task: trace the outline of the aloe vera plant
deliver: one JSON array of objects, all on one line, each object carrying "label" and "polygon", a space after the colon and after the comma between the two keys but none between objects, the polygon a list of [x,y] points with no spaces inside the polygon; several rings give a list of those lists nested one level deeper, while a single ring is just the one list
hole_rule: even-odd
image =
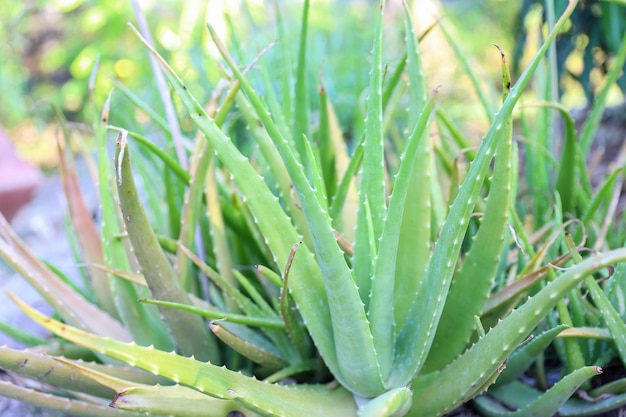
[{"label": "aloe vera plant", "polygon": [[[439,177],[446,162],[430,135],[434,119],[446,121],[437,109],[439,92],[427,92],[409,6],[405,6],[406,57],[389,78],[383,66],[384,0],[377,8],[364,130],[351,157],[347,153],[333,107],[323,87],[320,92],[319,127],[311,129],[306,66],[309,1],[304,2],[298,57],[295,61],[294,107],[282,108],[273,87],[265,55],[258,58],[265,93],[262,97],[211,26],[207,28],[220,54],[228,87],[205,104],[147,39],[145,29],[137,33],[196,129],[188,170],[169,124],[127,89],[122,92],[157,123],[171,147],[163,152],[140,132],[108,124],[117,109],[109,100],[95,129],[99,139],[98,170],[101,207],[100,237],[78,194],[69,191],[76,175],[70,170],[63,171],[77,234],[90,230],[82,246],[91,269],[93,294],[79,295],[27,249],[4,221],[0,221],[0,254],[40,291],[57,312],[57,318],[46,317],[11,295],[28,316],[76,349],[78,358],[95,355],[94,363],[62,356],[50,345],[22,352],[0,347],[0,366],[25,377],[39,377],[44,385],[38,392],[0,382],[0,394],[78,415],[273,416],[440,416],[477,397],[476,406],[486,414],[546,415],[583,410],[590,405],[568,400],[574,391],[602,370],[584,360],[543,395],[535,392],[520,403],[517,379],[567,326],[559,324],[523,344],[536,329],[550,323],[553,312],[584,280],[623,358],[623,320],[592,276],[626,260],[626,249],[604,249],[583,259],[574,244],[551,264],[568,267],[562,271],[542,264],[551,245],[541,247],[512,283],[498,284],[500,275],[518,275],[517,264],[508,269],[505,258],[522,252],[511,248],[509,226],[517,220],[517,174],[512,133],[513,110],[543,57],[577,3],[572,0],[523,74],[512,86],[502,50],[503,100],[446,210]],[[392,96],[407,88],[406,138],[399,143],[397,165],[392,170],[385,154],[385,119],[395,115],[389,105]],[[146,203],[141,192],[156,192],[151,166],[162,168],[169,228],[154,225],[157,204]],[[248,126],[250,143],[239,146],[235,130],[226,122],[233,113]],[[559,177],[557,189],[566,198],[569,177]],[[532,241],[516,223],[513,229],[534,252]],[[288,37],[280,37],[278,48],[289,55]],[[515,413],[496,405],[508,399]],[[107,147],[115,135],[113,164]],[[619,297],[620,284],[612,284],[613,297]],[[241,152],[245,146],[258,149],[252,155]],[[492,396],[481,396],[495,382]],[[256,265],[250,272],[236,265]],[[291,96],[288,86],[279,93]]]}]

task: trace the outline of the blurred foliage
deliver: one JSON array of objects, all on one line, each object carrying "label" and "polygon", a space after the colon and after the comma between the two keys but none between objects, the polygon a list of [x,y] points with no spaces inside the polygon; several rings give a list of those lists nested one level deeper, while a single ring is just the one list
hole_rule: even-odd
[{"label": "blurred foliage", "polygon": [[[44,98],[58,105],[70,120],[85,121],[89,98],[89,77],[98,59],[102,76],[95,78],[94,91],[100,94],[95,101],[101,105],[112,86],[110,75],[132,86],[149,70],[145,52],[136,45],[127,24],[133,13],[129,2],[124,0],[54,0],[50,1],[30,1],[5,3],[1,12],[0,36],[6,40],[0,47],[4,62],[0,70],[0,87],[4,93],[0,99],[0,123],[8,127],[13,127],[32,115],[36,101]],[[152,21],[159,22],[158,33],[167,33],[167,28],[175,24],[178,16],[178,2],[164,1],[146,11]],[[129,60],[133,56],[141,58]]]},{"label": "blurred foliage", "polygon": [[[142,80],[151,79],[152,75],[147,55],[136,43],[127,23],[136,21],[131,2],[124,0],[30,0],[22,2],[8,2],[0,11],[0,35],[4,41],[0,46],[0,54],[3,60],[0,66],[0,124],[10,128],[21,125],[24,121],[42,116],[34,104],[43,97],[59,106],[70,121],[90,120],[89,76],[98,61],[99,69],[93,85],[95,107],[100,107],[114,84],[112,79],[118,80],[160,111],[161,101]],[[243,62],[249,62],[264,49],[269,61],[279,59],[282,53],[271,45],[280,37],[274,23],[275,10],[271,2],[197,0],[182,2],[173,0],[159,1],[147,0],[141,2],[158,48],[177,70],[199,91],[213,91],[220,76],[220,71],[208,55],[214,55],[204,25],[225,12],[233,18],[212,23],[225,39],[237,34],[239,47],[238,56]],[[364,40],[371,36],[371,17],[367,12],[369,1],[340,1],[332,13],[328,1],[319,0],[311,11],[312,47],[308,58],[318,73],[308,75],[319,82],[309,84],[309,98],[316,109],[316,91],[322,83],[336,106],[339,120],[346,130],[359,129],[367,84],[368,69],[362,66],[362,59],[370,54],[370,46]],[[562,79],[561,88],[575,90],[577,99],[567,103],[582,103],[583,90],[587,101],[592,100],[620,43],[626,10],[615,1],[586,0],[581,2],[573,17],[569,34],[558,39],[558,68]],[[469,54],[478,61],[487,62],[491,49],[484,47],[495,42],[505,50],[517,49],[513,65],[523,65],[524,51],[534,47],[539,20],[544,21],[542,0],[526,0],[512,3],[504,0],[485,0],[478,2],[449,0],[442,2],[441,14],[454,30]],[[384,49],[390,72],[399,61],[401,54],[392,47],[399,42],[390,40]],[[278,0],[285,16],[292,16],[301,2]],[[285,22],[286,37],[298,34],[297,20],[287,18]],[[485,69],[494,86],[499,82],[498,67],[486,65]],[[127,113],[128,120],[114,120],[120,124],[145,120],[145,115]],[[386,35],[389,40],[400,36],[396,27],[389,27]],[[338,11],[342,17],[340,26],[327,16]],[[556,14],[563,10],[565,0],[555,0]],[[250,76],[260,82],[259,68],[253,68]],[[183,119],[181,129],[186,132],[191,128],[191,122]],[[113,97],[117,105],[127,105],[125,97]],[[620,79],[619,86],[623,89],[626,80]]]},{"label": "blurred foliage", "polygon": [[[131,88],[145,100],[159,106],[160,101],[142,81],[152,76],[147,54],[137,43],[127,24],[136,22],[130,2],[123,0],[54,0],[15,2],[6,5],[0,13],[0,35],[5,41],[0,46],[3,64],[0,68],[0,87],[4,93],[0,98],[0,124],[12,128],[31,117],[37,101],[44,98],[59,106],[69,120],[80,121],[88,120],[90,86],[89,77],[98,62],[98,74],[92,85],[95,106],[101,106],[114,85],[114,79]],[[238,1],[181,2],[172,0],[156,2],[144,1],[142,5],[158,47],[178,71],[191,77],[190,83],[209,92],[220,77],[219,71],[206,52],[214,53],[208,45],[205,23],[226,10],[234,19],[212,23],[227,38],[236,32],[240,38],[240,58],[251,59],[274,42],[279,36],[273,24],[273,7]],[[321,1],[312,11],[311,24],[316,30],[309,59],[318,64],[310,67],[323,69],[315,77],[323,78],[322,73],[342,74],[324,84],[337,103],[339,119],[345,120],[355,113],[355,91],[362,92],[367,82],[367,69],[360,64],[362,58],[368,55],[370,46],[365,41],[371,33],[366,2],[347,2],[339,7],[347,18],[342,21],[342,31],[347,36],[337,35],[336,26],[326,18],[330,5]],[[298,32],[297,21],[286,21],[287,36],[295,36]],[[290,15],[299,4],[295,2],[281,2],[285,14]],[[310,85],[311,97],[316,97],[317,85]],[[269,50],[268,55],[280,53]],[[333,52],[342,51],[341,57]]]},{"label": "blurred foliage", "polygon": [[[573,82],[584,92],[587,103],[592,103],[596,96],[613,59],[619,50],[626,25],[626,9],[623,1],[582,0],[572,15],[570,29],[560,36],[556,43],[557,53],[556,57],[561,93]],[[523,0],[517,21],[516,36],[516,50],[514,58],[514,72],[519,73],[525,46],[534,29],[529,23],[537,14],[543,24],[547,21],[546,14],[545,0]],[[567,0],[554,0],[555,15],[559,15],[567,5]],[[622,93],[626,87],[626,77],[620,77],[617,83]]]}]

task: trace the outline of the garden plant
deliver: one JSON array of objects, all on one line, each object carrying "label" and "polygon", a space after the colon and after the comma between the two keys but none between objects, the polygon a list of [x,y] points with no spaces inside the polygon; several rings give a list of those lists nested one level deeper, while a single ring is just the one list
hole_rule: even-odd
[{"label": "garden plant", "polygon": [[[60,166],[74,235],[87,278],[81,286],[36,257],[0,217],[0,254],[55,310],[49,318],[10,295],[29,317],[56,335],[50,340],[39,340],[4,324],[3,329],[30,347],[23,350],[0,347],[0,366],[16,375],[15,383],[0,382],[0,394],[73,415],[102,416],[440,416],[468,403],[485,416],[583,416],[618,409],[626,402],[626,305],[626,234],[617,209],[623,168],[618,165],[600,184],[592,183],[585,161],[607,97],[601,91],[579,136],[569,113],[552,94],[554,61],[544,58],[578,3],[573,0],[550,27],[525,71],[513,83],[508,72],[505,52],[493,47],[494,60],[502,65],[501,104],[491,104],[471,68],[466,65],[490,124],[477,147],[473,147],[439,97],[448,86],[426,89],[418,42],[430,33],[415,33],[410,5],[403,4],[404,55],[390,66],[384,60],[386,2],[367,6],[374,22],[369,77],[361,115],[358,104],[349,147],[321,76],[317,100],[311,100],[310,74],[320,70],[307,67],[310,1],[303,1],[296,48],[276,7],[277,42],[246,63],[235,32],[227,48],[211,24],[207,29],[217,49],[221,80],[210,93],[198,91],[160,55],[141,19],[135,33],[151,56],[163,111],[121,85],[115,92],[150,118],[150,123],[134,122],[111,95],[92,126],[97,140],[97,179],[100,208],[95,222],[81,195],[72,163],[72,139],[66,128],[59,144]],[[611,88],[626,57],[625,38],[603,88]],[[552,145],[556,114],[563,122],[561,147]],[[534,79],[535,101],[519,105],[525,91]],[[522,139],[514,142],[513,121],[519,122]],[[602,368],[615,369],[617,377],[603,379]],[[460,61],[469,62],[455,43]]]}]

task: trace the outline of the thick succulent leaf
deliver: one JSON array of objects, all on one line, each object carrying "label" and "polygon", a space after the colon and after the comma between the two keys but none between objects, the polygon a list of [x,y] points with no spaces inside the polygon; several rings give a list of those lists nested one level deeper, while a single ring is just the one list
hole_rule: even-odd
[{"label": "thick succulent leaf", "polygon": [[268,167],[274,178],[278,187],[279,192],[279,196],[284,204],[288,213],[298,232],[303,236],[302,239],[312,249],[312,244],[310,235],[303,212],[297,201],[293,197],[291,180],[279,153],[273,143],[263,125],[256,116],[248,100],[243,95],[239,94],[236,98],[237,106],[245,119],[249,130],[266,162]]},{"label": "thick succulent leaf", "polygon": [[132,283],[127,280],[121,278],[110,270],[131,271],[131,263],[124,240],[120,239],[123,222],[119,210],[119,205],[114,195],[113,175],[111,175],[110,158],[107,152],[107,137],[105,127],[108,123],[109,107],[111,96],[109,96],[103,110],[101,118],[101,125],[97,133],[98,137],[98,189],[100,200],[101,218],[100,229],[103,255],[106,265],[105,269],[100,265],[92,265],[96,268],[100,268],[108,274],[108,281],[112,291],[115,295],[114,300],[117,311],[125,325],[132,335],[132,340],[141,345],[152,345],[161,349],[171,350],[174,346],[171,336],[167,333],[167,329],[160,317],[156,307],[138,303],[139,291]]},{"label": "thick succulent leaf", "polygon": [[[626,364],[626,325],[618,312],[614,308],[605,292],[591,275],[585,281],[585,285],[589,291],[591,297],[601,314],[610,332],[623,364]],[[568,248],[575,262],[578,263],[582,261],[582,257],[577,250],[571,235],[566,234],[565,237]]]},{"label": "thick succulent leaf", "polygon": [[183,417],[201,415],[209,417],[223,417],[232,411],[245,410],[242,406],[235,404],[234,401],[217,399],[187,387],[176,384],[161,385],[157,383],[150,385],[139,383],[121,378],[117,375],[108,374],[93,368],[89,368],[60,358],[56,358],[57,365],[63,365],[74,370],[73,374],[84,380],[88,380],[91,384],[96,383],[102,388],[106,388],[114,392],[106,397],[110,399],[109,408],[146,413],[150,415],[163,415]]},{"label": "thick succulent leaf", "polygon": [[[365,135],[363,134],[359,139],[355,147],[352,157],[348,159],[347,163],[343,165],[344,169],[338,169],[337,172],[343,175],[338,184],[329,209],[329,213],[332,219],[336,219],[342,216],[352,216],[352,223],[354,220],[355,207],[358,207],[358,197],[355,185],[355,177],[362,162],[363,156]],[[404,85],[401,82],[407,60],[406,55],[401,58],[393,74],[387,78],[387,83],[382,94],[382,105],[384,111],[387,107],[391,96],[398,87]],[[425,33],[420,36],[421,40],[434,26],[433,24]],[[354,231],[349,230],[344,230],[344,234],[348,235]],[[340,144],[345,145],[343,141]]]},{"label": "thick succulent leaf", "polygon": [[296,75],[294,90],[294,110],[293,133],[292,137],[295,144],[295,149],[302,163],[308,178],[312,166],[315,162],[309,159],[306,149],[309,136],[309,102],[307,82],[307,64],[306,60],[307,50],[307,40],[309,8],[310,0],[304,0],[301,23],[301,27],[299,49],[297,60]]},{"label": "thick succulent leaf", "polygon": [[[233,258],[228,240],[227,231],[224,219],[223,211],[219,201],[218,189],[217,166],[213,157],[211,156],[211,160],[204,179],[205,189],[206,215],[210,226],[211,244],[211,248],[215,256],[216,264],[219,273],[230,286],[236,289],[236,279],[233,273]],[[225,302],[227,308],[231,311],[235,311],[234,302],[230,297],[226,297]],[[198,139],[205,143],[207,148],[209,145],[204,139]],[[183,254],[180,245],[178,253]]]},{"label": "thick succulent leaf", "polygon": [[612,341],[611,333],[608,329],[604,328],[592,327],[576,327],[566,329],[559,334],[559,338],[564,338],[571,337],[575,338],[592,339],[609,342]]},{"label": "thick succulent leaf", "polygon": [[[404,3],[405,19],[405,29],[407,41],[407,55],[409,79],[408,88],[409,95],[408,124],[409,129],[424,130],[416,152],[406,197],[399,237],[398,252],[396,258],[394,280],[394,324],[396,333],[403,325],[424,274],[426,265],[431,251],[431,195],[428,191],[430,187],[431,165],[431,144],[428,133],[428,125],[419,128],[420,117],[425,116],[425,107],[433,103],[427,103],[426,90],[418,42],[411,17],[405,1]],[[383,93],[383,104],[386,101]],[[394,83],[392,79],[388,87]]]},{"label": "thick succulent leaf", "polygon": [[[422,216],[428,212],[428,207],[421,207],[422,211],[418,213],[419,206],[408,206],[409,195],[427,188],[429,171],[423,168],[428,165],[429,145],[427,131],[430,117],[434,108],[434,96],[423,109],[419,120],[408,141],[405,151],[402,156],[400,168],[395,180],[394,188],[390,198],[389,207],[375,261],[375,271],[372,282],[368,315],[371,325],[376,351],[384,378],[388,377],[393,359],[395,330],[394,325],[394,308],[402,309],[401,313],[406,317],[415,293],[409,294],[410,298],[402,297],[399,304],[395,302],[394,294],[409,290],[414,286],[404,287],[405,281],[420,278],[409,275],[395,278],[398,256],[402,253],[404,262],[411,257],[407,252],[411,252],[415,263],[415,240],[399,240],[407,235],[401,232],[407,229],[414,235],[420,232],[421,252],[425,256],[429,251],[429,216]],[[412,179],[419,182],[411,183]],[[394,284],[394,278],[399,281]]]},{"label": "thick succulent leaf", "polygon": [[581,399],[573,398],[566,402],[559,410],[559,417],[580,417],[587,416],[592,417],[601,415],[616,410],[621,410],[626,404],[626,393],[621,394],[591,401],[586,401]]},{"label": "thick succulent leaf", "polygon": [[[233,60],[213,29],[209,28],[214,41],[247,96],[278,150],[293,182],[298,199],[305,213],[315,250],[316,264],[308,251],[299,251],[293,266],[296,279],[290,280],[290,289],[306,324],[327,364],[334,374],[344,385],[364,396],[375,396],[383,390],[370,331],[361,300],[342,252],[337,243],[328,213],[321,207],[316,191],[311,186],[289,143],[284,139],[259,98]],[[302,239],[289,239],[288,230],[293,231],[293,226],[258,175],[243,156],[206,114],[170,67],[163,61],[163,65],[168,69],[172,85],[187,107],[193,120],[211,143],[223,164],[227,167],[249,205],[279,265],[285,265],[292,245]],[[260,196],[265,199],[261,205]],[[318,287],[323,282],[325,288]]]},{"label": "thick succulent leaf", "polygon": [[79,417],[145,417],[145,413],[135,412],[128,412],[111,408],[106,403],[98,404],[49,394],[37,391],[33,389],[22,387],[6,381],[0,381],[0,396],[7,397],[36,406],[53,410]]},{"label": "thick succulent leaf", "polygon": [[351,161],[339,122],[333,106],[322,86],[320,93],[320,126],[319,130],[320,140],[320,151],[323,169],[325,167],[329,174],[325,174],[326,188],[330,202],[329,213],[333,222],[333,226],[350,242],[354,242],[354,230],[356,226],[356,219],[354,215],[358,206],[358,198],[356,180],[351,174],[346,180],[347,188],[340,205],[340,214],[335,214],[335,199],[339,189],[338,176],[348,174]]},{"label": "thick succulent leaf", "polygon": [[590,277],[585,280],[585,285],[590,293],[591,297],[601,313],[606,325],[611,333],[613,340],[619,354],[622,363],[626,365],[626,325],[619,314],[613,306],[607,296],[593,277]]},{"label": "thick succulent leaf", "polygon": [[561,299],[587,276],[615,263],[622,262],[626,259],[626,249],[619,249],[590,258],[566,271],[505,318],[460,357],[441,371],[417,377],[413,382],[414,398],[412,415],[423,417],[439,415],[472,398],[480,392],[475,389],[482,386],[502,365],[513,351],[530,333],[556,304]]},{"label": "thick succulent leaf", "polygon": [[[162,250],[141,204],[131,169],[130,153],[124,133],[120,132],[116,145],[115,161],[118,193],[122,213],[128,234],[136,256],[153,297],[158,299],[185,304],[191,304],[190,300],[176,275],[173,267]],[[214,363],[220,363],[219,352],[214,339],[207,330],[202,319],[196,315],[181,310],[166,308],[159,309],[178,348],[186,355],[196,355],[200,358],[210,360]]]},{"label": "thick succulent leaf", "polygon": [[561,332],[568,328],[564,325],[560,325],[544,332],[538,335],[522,345],[513,352],[507,362],[506,367],[499,376],[496,382],[497,386],[516,380],[520,376],[534,363],[537,358]]},{"label": "thick succulent leaf", "polygon": [[[309,357],[311,354],[312,342],[303,324],[292,297],[290,296],[288,288],[289,274],[295,255],[300,243],[293,245],[291,253],[282,278],[282,283],[280,282],[281,278],[271,271],[265,268],[265,276],[275,275],[273,279],[280,287],[280,292],[278,296],[278,308],[284,323],[286,332],[292,345],[294,345],[302,358]],[[260,267],[259,272],[262,272]]]},{"label": "thick succulent leaf", "polygon": [[[471,247],[453,281],[442,314],[424,372],[428,372],[442,368],[460,354],[465,348],[474,332],[473,317],[480,314],[495,281],[497,268],[504,245],[507,228],[511,186],[512,166],[511,162],[512,152],[512,115],[505,122],[506,133],[498,145],[494,156],[495,164],[488,197],[478,233],[474,236]],[[510,75],[506,63],[504,54],[500,51],[502,62],[503,100],[508,96],[511,83]]]},{"label": "thick succulent leaf", "polygon": [[[249,162],[239,151],[228,137],[219,129],[189,92],[183,82],[163,60],[162,64],[167,68],[171,84],[189,111],[191,116],[231,175],[245,199],[267,244],[271,249],[275,264],[282,268],[286,265],[293,245],[302,240],[277,199],[269,190],[263,180]],[[339,373],[333,333],[327,324],[331,322],[330,313],[320,269],[308,248],[304,247],[299,250],[292,268],[293,277],[290,281],[290,289],[306,324],[315,341],[316,345],[328,366]]]},{"label": "thick succulent leaf", "polygon": [[574,214],[577,190],[578,190],[577,171],[579,167],[579,157],[581,153],[576,140],[576,131],[575,122],[572,116],[566,107],[556,103],[549,103],[550,106],[558,110],[561,114],[563,118],[564,129],[563,150],[562,148],[557,178],[555,186],[560,195],[563,212]]},{"label": "thick succulent leaf", "polygon": [[619,313],[623,320],[626,320],[626,264],[619,264],[614,271],[613,276],[608,285],[606,292],[614,307]]},{"label": "thick succulent leaf", "polygon": [[254,417],[259,416],[232,400],[216,399],[192,389],[181,385],[167,386],[133,386],[119,391],[108,406],[118,409],[146,413],[150,415],[159,414],[176,417],[214,417],[237,416]]},{"label": "thick succulent leaf", "polygon": [[[110,389],[103,386],[80,374],[76,374],[73,368],[58,362],[52,357],[28,350],[14,350],[4,346],[0,348],[0,368],[6,371],[10,371],[16,374],[32,378],[40,382],[57,386],[66,390],[72,390],[86,392],[92,395],[106,398],[112,396],[114,392]],[[114,369],[111,365],[107,369]],[[102,368],[106,365],[98,365]]]},{"label": "thick succulent leaf", "polygon": [[258,333],[246,327],[235,324],[223,323],[221,325],[219,321],[215,321],[210,324],[211,331],[223,342],[237,352],[254,362],[273,371],[280,369],[288,365],[288,363],[282,356],[281,352],[270,342]]},{"label": "thick succulent leaf", "polygon": [[358,414],[359,417],[400,417],[404,416],[411,406],[412,398],[411,390],[405,387],[401,387],[389,391],[371,400],[364,406],[359,409]]},{"label": "thick succulent leaf", "polygon": [[[320,86],[318,89],[318,93],[320,105],[319,116],[319,126],[317,134],[317,143],[319,154],[319,161],[321,170],[324,180],[324,188],[328,199],[334,195],[337,185],[337,175],[338,171],[335,165],[335,155],[347,157],[347,153],[337,152],[333,146],[335,142],[332,136],[338,133],[340,140],[344,140],[341,136],[341,131],[337,131],[336,118],[334,114],[333,109],[322,81],[320,79]],[[335,117],[333,125],[331,127],[331,114]],[[333,219],[335,225],[337,224],[339,219]],[[339,230],[343,229],[335,227]]]},{"label": "thick succulent leaf", "polygon": [[[368,308],[371,285],[373,258],[371,245],[374,245],[374,255],[378,250],[378,240],[382,234],[383,224],[386,213],[386,198],[383,135],[382,78],[382,60],[384,0],[380,4],[380,9],[376,19],[370,74],[369,93],[367,100],[367,117],[365,123],[365,136],[363,144],[363,157],[360,175],[359,202],[352,263],[355,281],[358,287],[361,299]],[[373,228],[373,239],[370,238],[370,221]],[[369,206],[370,215],[368,220],[366,205]]]},{"label": "thick succulent leaf", "polygon": [[[579,386],[589,379],[603,372],[599,367],[589,366],[577,370],[566,376],[544,393],[533,389],[521,382],[515,381],[501,386],[495,387],[488,394],[481,396],[474,400],[474,406],[484,415],[488,417],[550,417],[556,414],[561,406],[572,396]],[[509,410],[516,407],[516,411]]]},{"label": "thick succulent leaf", "polygon": [[[287,334],[282,330],[284,323],[279,321],[279,315],[263,299],[261,304],[256,304],[236,288],[231,285],[186,248],[182,248],[192,261],[232,299],[237,307],[244,312],[247,316],[240,316],[230,313],[222,318],[227,318],[236,319],[232,322],[239,322],[245,324],[265,327],[264,331],[267,336],[283,353],[293,363],[297,363],[301,361],[301,357],[298,353],[297,347],[293,345]],[[207,304],[199,300],[194,300],[194,304],[204,310],[208,310],[210,306],[198,306],[199,303]],[[207,314],[189,306],[179,306],[186,309],[192,309],[203,315]],[[253,294],[252,286],[248,286],[248,294]],[[236,277],[242,276],[238,271],[234,271]],[[247,282],[245,278],[238,281],[242,284]]]},{"label": "thick succulent leaf", "polygon": [[[267,60],[267,65],[263,64],[256,68],[260,73],[264,88],[264,97],[268,107],[283,137],[291,137],[291,127],[288,123],[285,117],[283,105],[282,101],[287,100],[288,102],[291,95],[288,93],[282,96],[280,102],[274,89],[273,81],[270,77],[270,71],[274,76],[274,71],[284,71],[288,69],[284,68],[277,69],[275,61]],[[288,85],[290,81],[290,77],[286,77],[286,80],[282,80],[279,75],[276,79],[280,79]],[[277,11],[277,21],[280,19],[279,14],[281,13]],[[282,61],[283,57],[279,55],[278,59]],[[281,38],[277,43],[283,43]],[[280,23],[277,22],[280,30]]]},{"label": "thick succulent leaf", "polygon": [[279,4],[278,2],[273,2],[276,19],[276,27],[278,32],[279,60],[280,64],[272,69],[278,71],[278,78],[281,84],[281,94],[282,114],[285,120],[291,122],[293,113],[293,92],[291,85],[293,78],[292,69],[293,71],[291,48],[291,38],[287,32]]},{"label": "thick succulent leaf", "polygon": [[541,58],[562,27],[573,10],[577,1],[570,1],[569,5],[555,27],[509,94],[495,118],[481,145],[477,155],[441,229],[440,237],[436,244],[424,278],[404,326],[397,337],[392,386],[402,386],[410,382],[422,366],[431,346],[452,278],[460,249],[475,202],[487,172],[498,141],[506,134],[506,124],[516,104]]},{"label": "thick succulent leaf", "polygon": [[18,300],[20,307],[31,318],[59,336],[103,354],[164,377],[216,398],[235,400],[254,410],[259,410],[265,414],[288,417],[335,416],[348,416],[356,414],[356,406],[351,393],[342,387],[330,388],[323,386],[286,386],[266,383],[231,370],[175,354],[142,347],[96,336],[64,324],[45,316]]}]

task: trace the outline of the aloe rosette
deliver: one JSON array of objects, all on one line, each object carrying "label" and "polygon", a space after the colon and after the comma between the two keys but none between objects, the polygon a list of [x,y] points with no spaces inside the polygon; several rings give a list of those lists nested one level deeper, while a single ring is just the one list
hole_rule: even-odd
[{"label": "aloe rosette", "polygon": [[[409,8],[405,5],[406,56],[396,73],[386,80],[383,59],[384,0],[376,16],[364,130],[351,159],[347,155],[334,111],[322,87],[319,128],[312,132],[305,65],[309,6],[305,0],[296,75],[294,112],[284,110],[273,92],[266,67],[260,68],[267,96],[261,97],[210,25],[208,29],[225,65],[222,70],[230,82],[227,93],[202,106],[186,83],[138,30],[138,34],[197,130],[189,170],[141,135],[116,126],[114,165],[106,157],[109,102],[97,130],[101,141],[98,159],[102,216],[100,257],[94,257],[109,295],[91,304],[61,282],[29,252],[3,222],[0,253],[46,295],[52,283],[59,296],[49,298],[60,320],[44,316],[13,297],[26,314],[61,338],[96,354],[97,364],[31,351],[0,350],[0,366],[26,376],[51,368],[43,382],[62,388],[65,395],[0,384],[0,393],[79,415],[141,415],[402,416],[439,416],[484,393],[495,381],[494,397],[514,398],[515,380],[564,329],[561,325],[523,344],[560,301],[584,281],[606,311],[612,310],[591,275],[626,259],[626,249],[604,251],[583,259],[573,249],[575,264],[558,273],[531,297],[521,300],[529,287],[506,287],[505,300],[488,312],[498,320],[486,332],[481,324],[507,245],[517,175],[512,136],[512,113],[530,79],[576,4],[572,0],[516,84],[512,85],[502,53],[503,102],[493,119],[448,209],[441,208],[436,149],[430,135],[438,101],[438,89],[429,94],[425,86],[418,43]],[[156,233],[133,172],[146,163],[145,158],[164,164],[172,196],[180,189],[181,207],[171,211],[178,236],[168,238]],[[571,393],[602,370],[594,365],[577,368],[530,404],[511,403],[519,415],[550,415],[569,405]],[[385,152],[385,116],[391,93],[406,87],[409,105],[398,168],[390,175]],[[224,124],[234,105],[259,151],[258,161],[244,154]],[[125,94],[155,119],[169,137],[168,124],[128,90]],[[482,395],[475,404],[488,415],[508,414]],[[260,261],[252,274],[244,273],[234,265],[253,259]],[[622,331],[623,324],[614,313],[608,326],[615,335]],[[143,156],[128,144],[133,140],[145,147]],[[208,291],[202,292],[200,276],[208,277]],[[471,236],[471,249],[464,253],[463,244]],[[278,47],[287,52],[286,39],[281,38]],[[401,73],[406,72],[409,82],[403,87]],[[532,281],[549,275],[544,269]]]}]

